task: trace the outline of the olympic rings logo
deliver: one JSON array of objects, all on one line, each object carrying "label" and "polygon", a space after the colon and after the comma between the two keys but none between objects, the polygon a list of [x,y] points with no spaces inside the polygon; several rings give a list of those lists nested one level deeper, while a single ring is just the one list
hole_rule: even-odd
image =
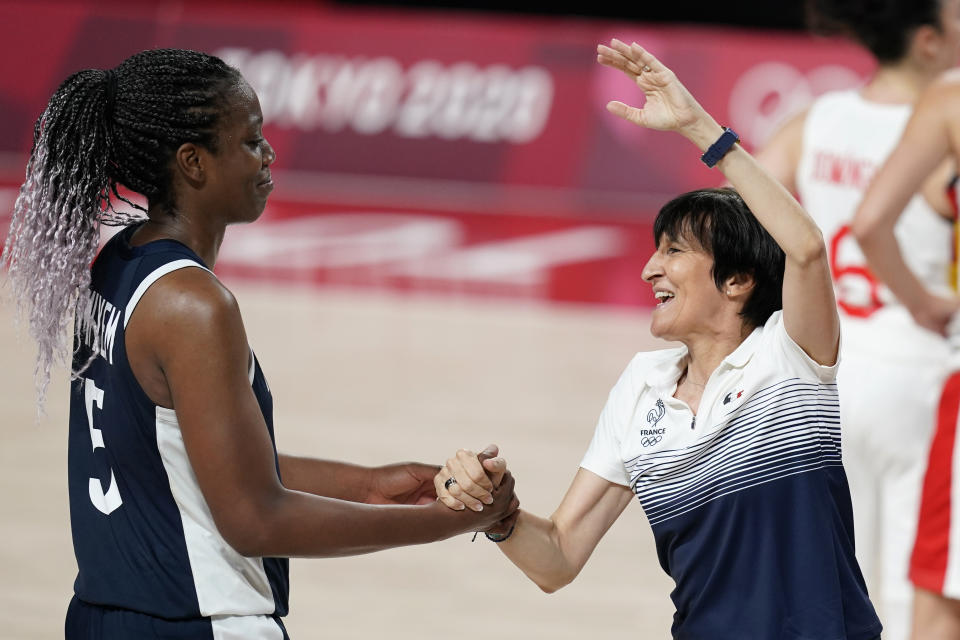
[{"label": "olympic rings logo", "polygon": [[654,445],[658,443],[662,440],[663,436],[661,435],[655,435],[657,436],[645,437],[641,439],[641,445],[644,447],[649,447]]}]

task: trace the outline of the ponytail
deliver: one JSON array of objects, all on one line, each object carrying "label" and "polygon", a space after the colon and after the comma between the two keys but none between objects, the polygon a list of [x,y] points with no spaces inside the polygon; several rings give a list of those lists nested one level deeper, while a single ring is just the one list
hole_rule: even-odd
[{"label": "ponytail", "polygon": [[[145,209],[120,196],[117,188],[120,184],[146,197],[150,205],[174,215],[176,207],[168,165],[176,149],[185,142],[194,142],[214,148],[216,127],[227,89],[240,79],[239,73],[214,56],[187,50],[148,50],[130,57],[113,70],[88,69],[72,74],[62,83],[35,124],[33,144],[23,184],[15,203],[11,225],[0,259],[0,267],[7,265],[19,316],[28,315],[30,332],[38,347],[35,375],[38,409],[42,409],[53,363],[66,363],[70,352],[65,330],[75,310],[75,334],[82,335],[92,329],[92,307],[89,303],[90,267],[98,248],[101,225],[124,225],[144,216],[115,211],[112,203],[121,200],[145,213]],[[72,372],[76,377],[89,365],[87,361]]]},{"label": "ponytail", "polygon": [[[29,315],[30,332],[38,347],[35,375],[38,402],[42,408],[53,362],[65,363],[68,350],[65,330],[80,293],[88,290],[90,278],[89,267],[97,249],[101,222],[109,218],[104,212],[111,210],[109,194],[117,186],[110,176],[110,143],[108,71],[86,70],[72,75],[58,88],[35,125],[33,146],[27,166],[25,179],[15,203],[10,230],[0,260],[0,265],[7,265],[19,316]],[[79,327],[90,325],[89,313],[77,318]]]}]

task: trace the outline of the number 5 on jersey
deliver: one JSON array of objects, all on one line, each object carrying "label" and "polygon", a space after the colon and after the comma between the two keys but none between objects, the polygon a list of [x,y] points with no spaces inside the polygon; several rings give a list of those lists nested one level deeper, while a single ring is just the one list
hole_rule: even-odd
[{"label": "number 5 on jersey", "polygon": [[[113,470],[111,469],[109,489],[105,493],[100,479],[91,477],[89,481],[89,496],[93,505],[101,512],[108,515],[115,510],[123,503],[118,489]],[[99,448],[105,448],[101,429],[94,428],[93,421],[93,406],[95,402],[98,409],[103,410],[104,393],[91,379],[84,379],[85,407],[94,453]]]}]

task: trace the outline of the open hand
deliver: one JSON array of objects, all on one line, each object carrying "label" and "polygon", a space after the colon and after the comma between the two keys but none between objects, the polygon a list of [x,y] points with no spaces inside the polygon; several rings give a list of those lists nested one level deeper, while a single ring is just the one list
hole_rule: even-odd
[{"label": "open hand", "polygon": [[609,47],[601,44],[597,48],[597,61],[601,64],[622,71],[644,92],[646,100],[642,107],[632,107],[618,101],[611,101],[606,108],[614,114],[643,127],[659,130],[672,130],[680,132],[696,123],[704,117],[709,117],[697,101],[676,77],[674,73],[660,62],[657,58],[635,43],[629,45],[613,38]]}]

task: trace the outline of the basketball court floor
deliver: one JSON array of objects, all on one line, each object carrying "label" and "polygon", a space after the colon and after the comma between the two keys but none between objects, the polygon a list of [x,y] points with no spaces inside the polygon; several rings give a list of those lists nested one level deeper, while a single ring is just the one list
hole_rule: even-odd
[{"label": "basketball court floor", "polygon": [[[558,503],[577,469],[609,390],[634,353],[658,346],[649,335],[646,312],[573,305],[374,293],[226,281],[239,298],[250,339],[273,390],[278,446],[284,451],[376,465],[405,459],[441,463],[459,447],[480,448],[491,442],[499,444],[514,473],[523,508],[546,517]],[[545,595],[482,537],[472,544],[468,534],[436,544],[339,559],[294,559],[291,563],[291,612],[286,621],[292,638],[456,638],[460,640],[552,638],[669,638],[672,584],[657,564],[652,536],[639,504],[634,502],[606,535],[577,581],[555,594]],[[62,622],[76,570],[71,548],[66,486],[66,370],[59,369],[50,388],[46,416],[36,421],[32,376],[33,348],[25,327],[16,330],[7,286],[0,310],[0,333],[3,445],[0,449],[0,540],[0,618],[3,638],[33,640],[62,637]]]}]

